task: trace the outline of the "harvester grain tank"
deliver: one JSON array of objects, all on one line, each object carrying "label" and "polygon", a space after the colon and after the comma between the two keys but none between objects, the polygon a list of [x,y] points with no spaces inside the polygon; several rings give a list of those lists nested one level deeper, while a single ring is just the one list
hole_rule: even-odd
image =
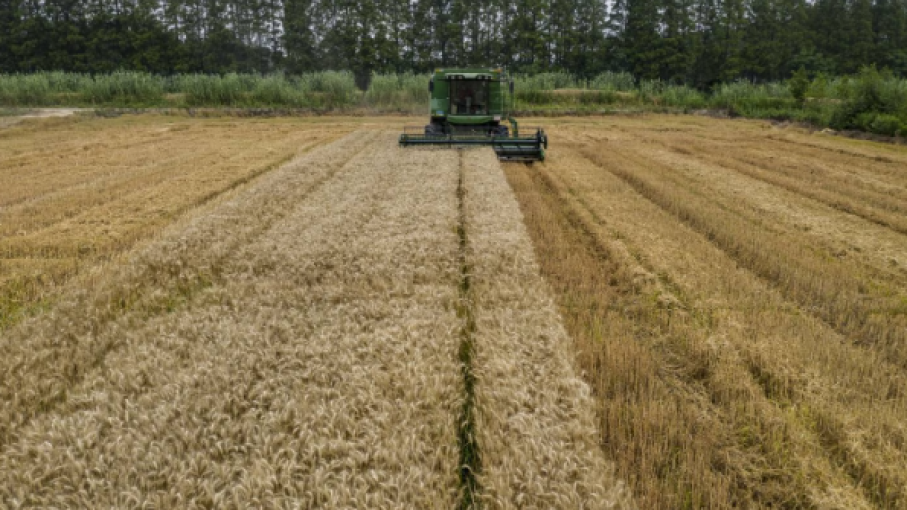
[{"label": "harvester grain tank", "polygon": [[547,144],[547,136],[541,128],[523,128],[523,133],[532,132],[528,135],[522,135],[517,120],[512,117],[514,84],[501,69],[476,68],[436,69],[429,82],[430,102],[430,123],[422,128],[407,127],[398,140],[401,146],[445,146],[450,147],[473,146],[489,146],[494,149],[499,159],[510,161],[544,161]]}]

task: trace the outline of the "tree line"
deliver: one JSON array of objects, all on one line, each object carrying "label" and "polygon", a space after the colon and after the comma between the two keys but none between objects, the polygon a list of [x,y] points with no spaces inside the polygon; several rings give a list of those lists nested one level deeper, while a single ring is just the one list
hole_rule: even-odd
[{"label": "tree line", "polygon": [[889,69],[897,76],[907,76],[907,0],[361,0],[0,0],[0,73],[57,70],[90,73],[135,70],[159,74],[248,72],[296,74],[327,69],[353,70],[361,86],[375,73],[427,72],[435,67],[467,64],[503,66],[518,73],[559,71],[590,78],[604,72],[628,72],[638,79],[657,80],[707,89],[721,82],[743,79],[760,82],[785,79],[801,67],[813,74],[836,75],[854,73],[867,64]]}]

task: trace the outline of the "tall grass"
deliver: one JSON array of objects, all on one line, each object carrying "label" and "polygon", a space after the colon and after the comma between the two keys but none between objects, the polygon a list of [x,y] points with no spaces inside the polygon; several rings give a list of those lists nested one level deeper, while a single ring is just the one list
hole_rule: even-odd
[{"label": "tall grass", "polygon": [[7,106],[46,106],[51,87],[46,75],[40,74],[31,75],[17,74],[11,75],[3,75],[0,79],[0,104]]},{"label": "tall grass", "polygon": [[[862,130],[892,136],[907,135],[907,81],[868,67],[855,76],[831,77],[819,74],[809,82],[804,99],[798,100],[791,91],[791,83],[755,83],[743,80],[721,84],[708,91],[657,80],[637,80],[627,72],[604,72],[588,80],[562,71],[516,76],[516,110],[534,112],[550,110],[597,112],[617,107],[637,110],[676,111],[715,109],[746,117],[805,121],[821,127]],[[346,71],[325,71],[291,75],[280,73],[267,75],[230,73],[223,75],[190,74],[165,77],[143,73],[122,71],[104,75],[56,72],[0,75],[0,107],[38,107],[61,106],[104,107],[234,107],[301,108],[329,110],[367,109],[373,111],[420,113],[426,109],[428,75],[408,73],[374,73],[368,91],[363,93],[356,88],[353,73]]]},{"label": "tall grass", "polygon": [[417,112],[422,111],[427,107],[429,75],[404,73],[402,74],[375,74],[372,78],[369,89],[365,95],[365,104],[374,108],[386,108]]},{"label": "tall grass", "polygon": [[105,75],[55,72],[0,75],[0,105],[14,107],[78,106],[85,107],[101,106],[114,107],[294,107],[331,108],[355,106],[359,98],[351,73],[333,71],[315,72],[297,76],[278,74],[264,75],[231,73],[223,75],[189,74],[168,77],[136,72],[121,71]]},{"label": "tall grass", "polygon": [[174,88],[185,95],[184,100],[187,105],[194,106],[205,106],[209,105],[220,106],[231,106],[239,104],[244,94],[250,92],[249,85],[246,80],[242,80],[239,75],[232,73],[224,76],[218,76],[194,74],[177,77],[178,86]]},{"label": "tall grass", "polygon": [[284,107],[337,107],[348,106],[353,102],[356,92],[352,74],[348,72],[338,72],[328,71],[307,74],[295,77],[282,74],[262,75],[232,73],[222,76],[197,74],[174,77],[172,91],[177,94],[185,94],[181,101],[190,106],[245,106]]},{"label": "tall grass", "polygon": [[[144,73],[132,72],[116,72],[111,74],[93,79],[84,77],[72,82],[71,92],[81,92],[84,98],[94,104],[122,103],[129,104],[152,104],[160,101],[164,94],[166,82],[165,78]],[[68,80],[62,79],[61,84],[70,85]]]},{"label": "tall grass", "polygon": [[589,87],[599,90],[606,90],[624,92],[628,92],[632,91],[636,88],[636,84],[635,80],[631,74],[626,72],[611,72],[609,71],[598,75],[589,82]]}]

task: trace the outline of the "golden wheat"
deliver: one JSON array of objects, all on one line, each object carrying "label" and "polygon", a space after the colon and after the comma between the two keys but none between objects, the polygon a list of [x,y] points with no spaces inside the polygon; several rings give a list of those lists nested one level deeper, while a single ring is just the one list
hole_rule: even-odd
[{"label": "golden wheat", "polygon": [[477,505],[492,508],[738,508],[742,507],[907,508],[907,358],[904,305],[907,289],[903,148],[847,140],[759,123],[687,117],[646,116],[596,119],[548,119],[553,145],[548,162],[500,167],[491,151],[426,151],[398,149],[384,119],[253,120],[133,117],[24,124],[0,132],[0,172],[3,248],[0,276],[8,310],[32,310],[0,332],[0,507],[158,507],[447,508]]},{"label": "golden wheat", "polygon": [[[559,305],[579,348],[578,359],[598,398],[603,443],[644,507],[756,507],[789,505],[828,508],[901,508],[905,506],[907,415],[907,379],[898,302],[904,295],[904,275],[889,267],[882,246],[895,253],[906,243],[902,234],[798,195],[796,186],[776,188],[771,179],[750,180],[754,175],[726,162],[732,147],[759,145],[766,154],[800,152],[789,147],[821,138],[798,133],[779,133],[764,124],[681,117],[648,117],[580,123],[573,120],[551,130],[553,140],[570,138],[534,173],[514,164],[506,169],[521,201],[544,271],[557,290]],[[872,170],[850,169],[856,178],[867,175],[899,178],[883,166],[904,158],[903,150],[863,143],[856,152],[843,140],[846,153],[863,158],[880,155]],[[834,254],[846,240],[853,248],[843,258]],[[830,151],[821,156],[833,161],[841,155]]]},{"label": "golden wheat", "polygon": [[53,298],[57,288],[78,272],[79,268],[103,261],[150,237],[185,213],[281,164],[295,154],[355,129],[351,122],[327,127],[319,123],[204,120],[150,116],[115,119],[57,119],[40,121],[0,132],[0,211],[0,328],[8,325],[39,304]]},{"label": "golden wheat", "polygon": [[[458,299],[457,154],[441,153],[427,166],[424,155],[395,148],[392,137],[356,134],[282,168],[233,200],[176,228],[136,257],[124,274],[97,283],[89,296],[76,297],[72,305],[19,326],[5,335],[4,349],[25,341],[48,346],[7,362],[4,401],[14,409],[0,461],[1,499],[12,506],[71,506],[246,507],[251,506],[452,508],[458,499],[456,419],[463,392],[457,358],[460,324],[454,305]],[[89,361],[68,369],[52,357],[61,334],[74,339],[68,359]],[[136,300],[108,317],[112,295],[131,287]],[[45,399],[32,394],[53,379],[53,368],[64,382]],[[167,293],[186,294],[184,300],[163,308],[154,303]],[[208,280],[192,290],[179,282]]]}]

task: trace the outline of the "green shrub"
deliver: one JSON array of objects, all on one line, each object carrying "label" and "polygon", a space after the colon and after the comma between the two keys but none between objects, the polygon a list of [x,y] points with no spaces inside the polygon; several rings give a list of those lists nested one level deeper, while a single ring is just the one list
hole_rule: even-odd
[{"label": "green shrub", "polygon": [[637,92],[639,99],[644,102],[656,102],[660,97],[665,88],[665,84],[659,80],[641,80],[638,85]]},{"label": "green shrub", "polygon": [[[788,82],[760,84],[744,81],[721,84],[710,93],[657,80],[635,81],[629,73],[604,72],[587,81],[562,71],[515,76],[517,101],[523,108],[576,107],[592,109],[598,106],[615,104],[667,111],[721,108],[738,115],[757,118],[790,119],[838,129],[857,129],[889,136],[907,133],[907,81],[872,68],[864,68],[857,76],[829,78],[819,73],[812,81],[806,80],[802,70]],[[246,106],[325,108],[343,108],[362,106],[387,111],[423,112],[428,102],[428,74],[398,73],[374,73],[368,90],[363,93],[356,89],[353,73],[346,71],[318,71],[298,75],[237,73],[223,75],[189,74],[164,77],[138,72],[122,71],[104,75],[58,72],[0,75],[0,107],[88,106],[156,106],[168,104],[203,107]],[[164,94],[176,94],[175,98],[164,99]],[[820,100],[802,101],[806,96]]]},{"label": "green shrub", "polygon": [[375,108],[382,109],[420,111],[427,107],[429,98],[428,85],[430,79],[429,75],[416,75],[412,73],[396,74],[383,74],[375,73],[372,77],[369,89],[364,96],[366,104]]},{"label": "green shrub", "polygon": [[612,90],[598,90],[594,91],[588,91],[578,96],[579,98],[579,102],[584,105],[609,105],[619,103],[622,98]]},{"label": "green shrub", "polygon": [[829,96],[829,83],[828,78],[821,72],[817,74],[809,85],[806,95],[817,99],[823,99]]},{"label": "green shrub", "polygon": [[666,87],[661,94],[662,101],[667,106],[678,107],[686,109],[699,109],[707,106],[707,101],[704,95],[697,90],[690,87],[675,85]]},{"label": "green shrub", "polygon": [[901,130],[902,124],[901,120],[897,116],[886,114],[877,114],[868,127],[870,132],[887,136],[897,136]]},{"label": "green shrub", "polygon": [[900,123],[907,119],[907,89],[902,80],[896,80],[892,76],[881,73],[874,67],[864,67],[858,76],[851,81],[847,99],[843,101],[833,114],[830,125],[836,129],[857,129],[870,131],[885,130],[894,135],[899,128],[891,129],[895,117]]},{"label": "green shrub", "polygon": [[312,106],[327,107],[337,107],[351,105],[358,93],[355,83],[353,73],[346,71],[322,71],[300,75],[299,80],[305,89],[314,93],[316,100]]},{"label": "green shrub", "polygon": [[185,101],[188,106],[237,106],[242,102],[244,93],[250,91],[246,89],[252,80],[245,80],[235,73],[230,73],[223,76],[214,75],[196,74],[181,76],[179,88],[185,95]]},{"label": "green shrub", "polygon": [[551,91],[545,90],[522,90],[517,88],[515,92],[515,97],[516,101],[522,104],[540,105],[549,104],[553,104],[556,100]]},{"label": "green shrub", "polygon": [[[764,117],[766,111],[776,112],[794,109],[800,107],[786,85],[779,83],[757,84],[746,81],[738,81],[732,83],[722,84],[714,91],[710,102],[714,107],[725,108],[740,115]],[[757,116],[757,112],[763,112]]]},{"label": "green shrub", "polygon": [[805,68],[801,66],[799,70],[796,71],[788,82],[788,87],[791,94],[798,103],[802,105],[805,100],[807,92],[810,86],[810,82]]},{"label": "green shrub", "polygon": [[39,73],[46,77],[51,92],[56,94],[63,93],[80,93],[90,86],[94,80],[91,75],[80,73],[73,73],[57,71]]},{"label": "green shrub", "polygon": [[549,91],[559,89],[578,89],[585,88],[586,84],[569,73],[559,72],[550,72],[531,75],[518,75],[514,76],[518,91],[530,92],[539,91]]}]

